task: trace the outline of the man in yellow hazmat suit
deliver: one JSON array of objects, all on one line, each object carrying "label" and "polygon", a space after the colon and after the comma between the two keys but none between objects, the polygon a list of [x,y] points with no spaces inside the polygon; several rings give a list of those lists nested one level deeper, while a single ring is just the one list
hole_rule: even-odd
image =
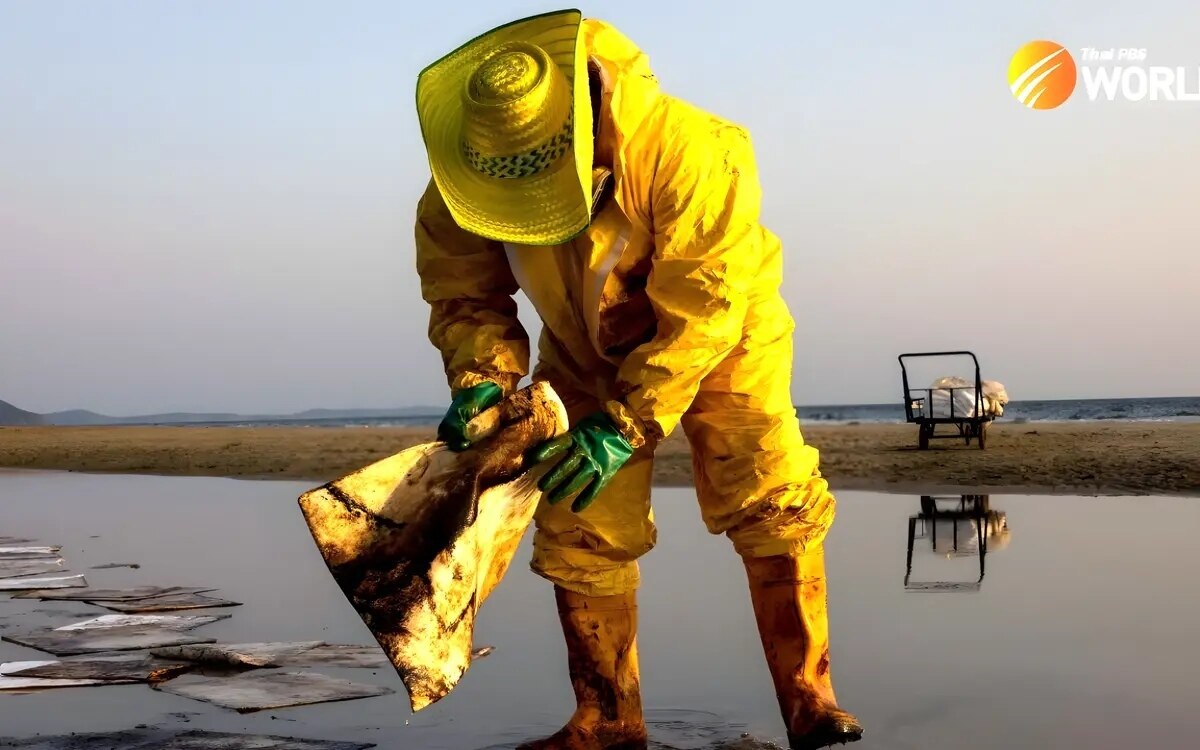
[{"label": "man in yellow hazmat suit", "polygon": [[544,323],[534,380],[548,380],[566,404],[572,427],[567,434],[537,449],[532,460],[551,462],[541,484],[547,494],[535,517],[534,571],[554,584],[578,709],[561,731],[526,748],[645,748],[636,647],[637,561],[657,540],[649,499],[654,446],[681,425],[693,449],[695,485],[708,531],[727,536],[743,560],[761,638],[792,748],[813,748],[860,739],[862,728],[836,701],[830,675],[823,542],[835,516],[835,501],[819,471],[817,451],[804,443],[790,395],[793,320],[781,295],[781,246],[759,222],[760,189],[752,146],[745,130],[661,92],[644,54],[612,26],[569,10],[518,20],[476,38],[424,69],[417,83],[417,109],[433,176],[417,208],[416,250],[423,295],[431,307],[429,336],[442,354],[453,400],[438,433],[453,449],[465,449],[465,422],[513,390],[529,370],[529,344],[512,295],[523,290]]}]

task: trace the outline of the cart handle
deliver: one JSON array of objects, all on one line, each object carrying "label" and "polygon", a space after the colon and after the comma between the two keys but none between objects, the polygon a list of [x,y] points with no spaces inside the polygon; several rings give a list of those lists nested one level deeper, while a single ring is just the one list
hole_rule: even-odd
[{"label": "cart handle", "polygon": [[971,357],[975,364],[977,371],[979,367],[978,359],[974,353],[970,351],[946,351],[942,352],[927,352],[907,353],[899,355],[898,359],[903,369],[905,358],[929,357],[942,356],[967,356]]}]

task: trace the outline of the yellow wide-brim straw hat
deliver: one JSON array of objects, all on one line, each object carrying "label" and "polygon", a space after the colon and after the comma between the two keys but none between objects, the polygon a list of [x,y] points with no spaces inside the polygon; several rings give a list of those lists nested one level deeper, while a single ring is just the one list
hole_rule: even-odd
[{"label": "yellow wide-brim straw hat", "polygon": [[425,68],[418,77],[416,100],[418,116],[434,180],[453,218],[465,230],[494,240],[529,245],[551,245],[565,242],[583,230],[590,221],[593,149],[592,120],[586,57],[579,38],[582,15],[579,10],[564,10],[517,20],[481,35]]}]

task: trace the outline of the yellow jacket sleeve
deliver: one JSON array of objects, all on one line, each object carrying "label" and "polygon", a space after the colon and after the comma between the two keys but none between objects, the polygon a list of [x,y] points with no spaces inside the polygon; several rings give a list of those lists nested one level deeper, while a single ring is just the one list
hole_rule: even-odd
[{"label": "yellow jacket sleeve", "polygon": [[627,356],[617,373],[625,407],[634,414],[650,439],[661,439],[673,431],[697,394],[701,381],[740,341],[756,265],[760,263],[762,235],[759,219],[761,191],[749,136],[740,128],[706,119],[686,120],[659,158],[651,188],[651,214],[654,230],[655,248],[646,291],[657,318],[656,336]]},{"label": "yellow jacket sleeve", "polygon": [[502,245],[460,229],[449,212],[432,179],[418,204],[415,232],[417,266],[423,297],[430,306],[428,334],[431,342],[440,350],[448,382],[453,392],[489,380],[500,386],[506,394],[512,392],[529,368],[529,338],[517,317],[517,306],[513,296],[518,290]]}]

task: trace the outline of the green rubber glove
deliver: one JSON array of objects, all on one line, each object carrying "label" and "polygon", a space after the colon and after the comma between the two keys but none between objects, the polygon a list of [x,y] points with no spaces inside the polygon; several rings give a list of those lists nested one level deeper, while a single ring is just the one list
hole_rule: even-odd
[{"label": "green rubber glove", "polygon": [[595,497],[633,453],[633,449],[608,416],[601,411],[584,418],[567,433],[545,443],[534,451],[533,458],[537,463],[561,457],[557,465],[544,475],[539,482],[539,489],[549,494],[549,503],[554,505],[576,492],[580,492],[572,505],[572,511],[579,512],[585,509],[594,501]]},{"label": "green rubber glove", "polygon": [[469,448],[470,444],[466,437],[466,426],[474,417],[502,400],[503,392],[499,386],[489,381],[459,391],[454,394],[451,405],[438,427],[437,435],[439,440],[445,442],[451,450],[458,452]]}]

